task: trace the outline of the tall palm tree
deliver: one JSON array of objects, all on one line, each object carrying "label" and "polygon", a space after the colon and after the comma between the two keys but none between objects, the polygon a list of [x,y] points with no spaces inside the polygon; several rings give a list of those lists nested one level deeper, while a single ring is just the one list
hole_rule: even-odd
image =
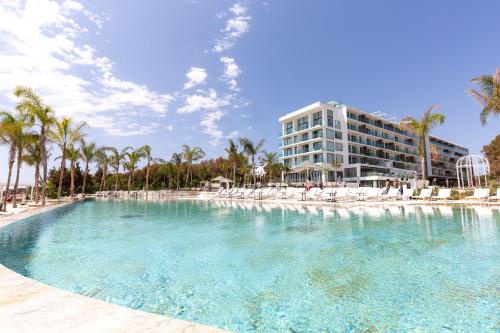
[{"label": "tall palm tree", "polygon": [[15,162],[16,156],[16,141],[15,137],[16,129],[19,126],[18,121],[15,116],[8,112],[2,111],[0,114],[0,143],[9,146],[8,159],[8,170],[7,181],[5,191],[5,195],[3,198],[3,202],[2,211],[6,211],[7,200],[9,195],[10,185],[12,174],[12,170]]},{"label": "tall palm tree", "polygon": [[146,179],[145,183],[146,199],[148,196],[149,182],[150,166],[152,158],[151,153],[151,148],[149,145],[145,145],[140,148],[140,149],[142,152],[147,161],[146,170]]},{"label": "tall palm tree", "polygon": [[269,171],[269,182],[273,182],[273,171],[278,163],[279,163],[278,159],[277,154],[276,152],[270,152],[262,151],[262,155],[260,159],[262,163],[265,163]]},{"label": "tall palm tree", "polygon": [[337,173],[338,169],[342,166],[342,164],[339,160],[335,159],[333,161],[332,159],[331,165],[334,169],[334,182],[337,183]]},{"label": "tall palm tree", "polygon": [[127,159],[123,164],[125,169],[129,171],[128,180],[128,191],[130,194],[130,190],[132,183],[133,185],[134,174],[137,164],[140,160],[140,159],[144,157],[144,153],[139,149],[127,153]]},{"label": "tall palm tree", "polygon": [[31,88],[24,86],[17,86],[14,92],[15,96],[22,99],[16,104],[16,109],[28,117],[31,123],[39,127],[39,144],[42,161],[42,188],[41,197],[43,207],[46,203],[46,192],[48,172],[48,155],[46,143],[51,126],[55,123],[55,118],[54,113],[50,106],[44,105],[39,95],[34,92]]},{"label": "tall palm tree", "polygon": [[239,141],[240,145],[242,146],[243,150],[247,156],[251,159],[252,170],[254,183],[253,185],[255,190],[256,184],[256,175],[255,171],[256,167],[255,162],[255,155],[257,155],[261,150],[265,142],[263,139],[256,143],[253,143],[250,139],[246,138],[240,138]]},{"label": "tall palm tree", "polygon": [[80,158],[84,161],[85,165],[84,170],[84,174],[82,188],[82,194],[85,195],[86,184],[89,172],[89,164],[93,162],[95,158],[96,152],[96,144],[93,142],[87,143],[84,139],[80,140]]},{"label": "tall palm tree", "polygon": [[189,177],[191,173],[191,186],[192,184],[192,175],[191,171],[192,165],[193,162],[198,160],[204,157],[205,153],[200,147],[196,146],[192,148],[188,145],[183,145],[182,148],[182,153],[185,160],[187,164],[186,185],[187,187]]},{"label": "tall palm tree", "polygon": [[113,167],[114,171],[115,182],[114,187],[115,191],[119,190],[118,189],[119,173],[120,168],[125,161],[127,154],[129,150],[134,149],[130,146],[128,146],[119,151],[115,148],[110,148],[112,153],[111,162],[111,166]]},{"label": "tall palm tree", "polygon": [[180,187],[180,169],[182,165],[183,161],[183,154],[181,153],[173,153],[171,159],[171,163],[173,163],[176,167],[177,176],[176,187],[178,191]]},{"label": "tall palm tree", "polygon": [[77,148],[73,145],[69,145],[67,148],[66,154],[67,158],[70,162],[70,196],[74,198],[75,192],[75,172],[76,164],[81,155],[80,154],[80,149]]},{"label": "tall palm tree", "polygon": [[34,167],[35,171],[34,180],[34,194],[35,202],[37,205],[39,198],[39,190],[40,170],[40,166],[42,161],[40,148],[39,143],[39,137],[35,142],[27,146],[25,155],[23,157],[23,161],[28,165]]},{"label": "tall palm tree", "polygon": [[96,153],[95,160],[97,163],[99,170],[101,170],[101,178],[99,187],[99,191],[105,191],[106,189],[106,179],[108,172],[108,166],[112,159],[112,155],[108,155],[110,154],[108,152],[112,151],[112,148],[103,146],[96,150]]},{"label": "tall palm tree", "polygon": [[72,119],[64,116],[61,120],[57,121],[53,129],[50,133],[51,140],[57,144],[61,150],[61,159],[59,180],[57,196],[59,203],[61,195],[63,179],[64,175],[66,158],[67,147],[76,143],[81,140],[84,136],[83,128],[86,126],[86,123],[75,123]]},{"label": "tall palm tree", "polygon": [[236,143],[231,139],[228,139],[228,147],[224,149],[226,151],[228,155],[228,159],[232,167],[233,173],[233,184],[237,183],[236,182],[236,171],[238,163],[241,161],[241,155],[238,151],[238,147]]},{"label": "tall palm tree", "polygon": [[418,150],[420,157],[421,166],[422,174],[422,180],[426,180],[428,178],[426,164],[426,138],[433,128],[438,125],[443,124],[445,120],[445,115],[438,113],[433,113],[433,110],[440,107],[437,105],[432,105],[424,114],[420,121],[416,119],[411,117],[404,118],[401,122],[401,126],[411,131],[415,132],[418,139]]},{"label": "tall palm tree", "polygon": [[19,182],[20,172],[22,165],[23,161],[23,157],[27,147],[38,139],[37,135],[32,132],[28,131],[29,123],[25,122],[25,118],[20,118],[16,126],[15,137],[17,152],[17,167],[15,180],[13,192],[13,208],[17,208],[17,197]]},{"label": "tall palm tree", "polygon": [[487,122],[487,118],[492,115],[497,116],[500,114],[500,66],[493,75],[483,75],[473,78],[471,82],[478,84],[480,88],[480,92],[473,89],[469,89],[469,93],[478,100],[478,102],[482,105],[483,109],[480,115],[480,119],[483,126],[485,126]]}]

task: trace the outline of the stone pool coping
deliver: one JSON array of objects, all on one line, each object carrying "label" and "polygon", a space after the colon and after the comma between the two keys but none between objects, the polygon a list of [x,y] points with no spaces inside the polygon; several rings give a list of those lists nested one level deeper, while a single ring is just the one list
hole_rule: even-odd
[{"label": "stone pool coping", "polygon": [[[160,315],[140,311],[116,305],[49,286],[21,275],[0,264],[0,331],[4,333],[45,332],[49,333],[66,332],[83,332],[87,333],[112,332],[120,333],[129,332],[146,333],[173,332],[186,333],[209,332],[218,333],[227,331],[220,329]],[[0,229],[10,224],[31,216],[46,212],[59,207],[74,203],[70,202],[31,210],[20,214],[7,216],[0,218]]]}]

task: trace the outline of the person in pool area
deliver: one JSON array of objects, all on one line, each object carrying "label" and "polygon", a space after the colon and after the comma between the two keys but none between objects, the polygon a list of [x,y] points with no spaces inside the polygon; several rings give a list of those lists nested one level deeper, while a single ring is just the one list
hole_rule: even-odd
[{"label": "person in pool area", "polygon": [[308,191],[313,187],[315,186],[315,183],[311,180],[310,176],[307,181],[305,186],[307,191]]}]

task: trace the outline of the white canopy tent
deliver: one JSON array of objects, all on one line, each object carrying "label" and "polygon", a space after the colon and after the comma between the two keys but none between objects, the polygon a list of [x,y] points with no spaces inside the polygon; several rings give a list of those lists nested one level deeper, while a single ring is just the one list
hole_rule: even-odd
[{"label": "white canopy tent", "polygon": [[229,179],[222,176],[219,176],[211,180],[212,183],[218,183],[222,184],[222,183],[226,184],[226,188],[229,188],[229,184],[232,183],[233,183],[233,181]]},{"label": "white canopy tent", "polygon": [[479,188],[488,186],[487,179],[489,175],[490,170],[488,161],[485,157],[478,155],[469,155],[460,158],[456,164],[457,175],[458,185],[460,189],[469,188]]}]

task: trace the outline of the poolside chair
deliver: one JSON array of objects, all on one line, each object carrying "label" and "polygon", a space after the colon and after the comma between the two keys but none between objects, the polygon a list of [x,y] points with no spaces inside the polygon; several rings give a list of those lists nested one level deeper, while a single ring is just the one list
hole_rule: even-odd
[{"label": "poolside chair", "polygon": [[377,199],[381,198],[382,192],[383,191],[382,189],[371,187],[373,188],[368,188],[363,192],[359,194],[357,200],[361,200],[360,201],[364,200]]},{"label": "poolside chair", "polygon": [[465,199],[480,200],[488,200],[489,194],[489,189],[487,188],[485,189],[475,189],[473,195],[465,197]]},{"label": "poolside chair", "polygon": [[404,200],[409,200],[413,197],[414,191],[416,189],[412,188],[403,187],[403,191],[402,198]]},{"label": "poolside chair", "polygon": [[422,189],[419,195],[415,196],[412,196],[412,198],[419,199],[430,199],[432,194],[432,189],[428,188],[426,189]]},{"label": "poolside chair", "polygon": [[438,190],[438,192],[437,196],[431,197],[431,201],[432,199],[441,200],[449,200],[451,197],[451,189],[448,189],[442,188]]},{"label": "poolside chair", "polygon": [[333,188],[325,188],[322,192],[319,197],[320,200],[327,201],[332,201],[334,198],[335,193],[335,189]]},{"label": "poolside chair", "polygon": [[397,199],[399,195],[399,188],[390,187],[386,195],[382,196],[382,198],[387,200],[392,199]]},{"label": "poolside chair", "polygon": [[318,191],[320,196],[321,193],[319,191],[321,190],[317,187],[313,187],[308,191],[306,191],[304,196],[305,200],[317,200],[318,198]]},{"label": "poolside chair", "polygon": [[498,188],[496,194],[497,195],[490,196],[488,199],[488,201],[496,201],[500,200],[500,188]]},{"label": "poolside chair", "polygon": [[295,189],[291,187],[281,188],[277,196],[280,199],[285,199],[290,198],[293,194],[294,190]]},{"label": "poolside chair", "polygon": [[278,194],[278,189],[273,187],[272,188],[268,188],[268,191],[264,193],[261,194],[261,199],[275,199]]},{"label": "poolside chair", "polygon": [[335,192],[334,199],[332,200],[336,202],[339,201],[346,201],[352,198],[351,197],[349,194],[350,188],[348,187],[344,187],[342,188],[338,188]]},{"label": "poolside chair", "polygon": [[294,192],[292,194],[291,198],[293,199],[300,200],[304,200],[304,197],[306,189],[301,187],[299,188],[295,188]]}]

